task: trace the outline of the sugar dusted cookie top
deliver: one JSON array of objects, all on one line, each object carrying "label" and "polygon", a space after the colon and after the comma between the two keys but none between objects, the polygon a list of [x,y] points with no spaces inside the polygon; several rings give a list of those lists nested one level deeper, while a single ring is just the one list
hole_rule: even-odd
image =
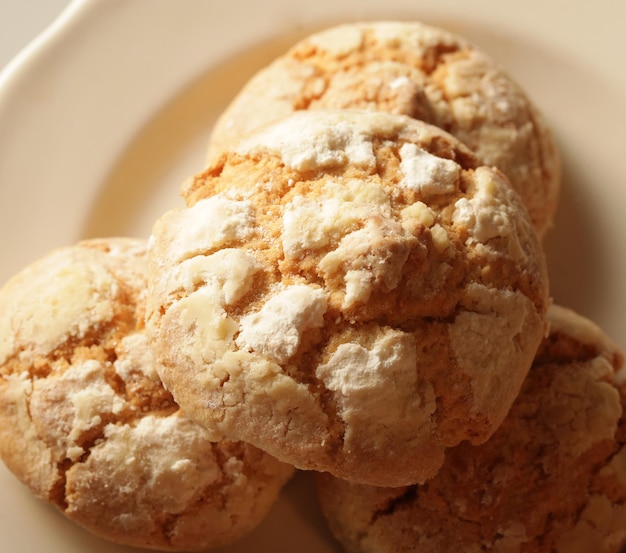
[{"label": "sugar dusted cookie top", "polygon": [[544,259],[535,233],[517,195],[500,172],[480,165],[469,150],[445,132],[405,116],[380,113],[301,111],[241,142],[219,162],[184,185],[188,208],[167,212],[153,227],[148,315],[162,365],[161,376],[187,414],[214,433],[249,442],[298,467],[327,471],[339,476],[378,485],[398,485],[421,481],[434,474],[442,463],[444,449],[463,440],[484,441],[500,424],[516,395],[543,334],[547,292]]},{"label": "sugar dusted cookie top", "polygon": [[442,470],[424,485],[388,489],[354,484],[321,474],[318,479],[318,495],[331,529],[349,553],[364,551],[438,553],[443,551],[529,553],[619,553],[626,542],[626,390],[623,377],[623,356],[597,325],[565,308],[555,306],[549,310],[551,333],[543,342],[520,394],[503,424],[489,441],[479,446],[464,445],[448,450]]},{"label": "sugar dusted cookie top", "polygon": [[233,541],[258,525],[293,470],[251,446],[235,442],[210,443],[203,429],[183,416],[170,394],[163,387],[155,369],[156,362],[143,325],[147,267],[145,242],[129,239],[89,240],[72,247],[56,250],[16,275],[0,292],[0,456],[12,472],[37,496],[57,506],[67,517],[103,537],[120,543],[165,550],[199,550]]},{"label": "sugar dusted cookie top", "polygon": [[542,116],[518,85],[484,53],[461,37],[440,29],[413,22],[371,22],[341,25],[306,37],[252,78],[221,116],[213,130],[208,155],[212,161],[251,131],[298,110],[339,109],[362,109],[404,114],[439,126],[459,138],[474,151],[485,165],[495,165],[503,171],[520,194],[540,235],[550,226],[558,200],[561,172],[559,154]]}]

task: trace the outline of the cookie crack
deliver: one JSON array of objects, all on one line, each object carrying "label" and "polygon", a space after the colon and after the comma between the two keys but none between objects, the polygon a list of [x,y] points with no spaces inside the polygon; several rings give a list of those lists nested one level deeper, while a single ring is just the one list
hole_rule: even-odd
[{"label": "cookie crack", "polygon": [[87,438],[80,437],[73,443],[84,451],[78,459],[73,460],[67,456],[56,464],[58,476],[51,488],[49,494],[50,501],[58,507],[62,512],[66,512],[69,507],[69,503],[67,499],[67,476],[69,472],[75,465],[85,463],[91,455],[92,448],[96,446],[98,442],[105,439],[104,434],[104,427],[109,423],[104,421],[95,429],[90,429],[86,432]]},{"label": "cookie crack", "polygon": [[[155,519],[156,526],[161,529],[163,539],[172,547],[176,547],[178,527],[179,521],[184,518],[193,519],[208,508],[219,513],[227,513],[230,509],[228,499],[228,494],[224,492],[232,482],[232,478],[222,469],[218,478],[198,491],[195,500],[189,502],[186,508],[178,512],[164,513],[162,517]],[[236,447],[237,451],[226,452],[220,443],[212,443],[212,453],[218,466],[222,467],[226,466],[229,459],[245,457],[244,452],[239,449],[242,444],[233,441],[230,445]]]},{"label": "cookie crack", "polygon": [[74,463],[69,459],[67,458],[57,463],[58,478],[57,479],[51,488],[49,494],[49,500],[59,508],[63,512],[65,512],[69,506],[66,496],[67,477],[66,476],[68,471]]},{"label": "cookie crack", "polygon": [[158,521],[157,525],[161,530],[163,540],[171,547],[175,547],[175,541],[177,530],[178,522],[182,515],[181,513],[168,513],[163,520]]},{"label": "cookie crack", "polygon": [[318,73],[311,78],[305,81],[302,86],[302,96],[299,98],[293,98],[294,103],[292,105],[294,111],[302,111],[309,110],[314,102],[318,102],[323,99],[329,87],[329,73]]},{"label": "cookie crack", "polygon": [[569,365],[574,362],[585,363],[590,361],[601,355],[596,344],[584,344],[568,334],[553,330],[548,337],[544,339],[540,349],[535,357],[535,364],[543,364],[547,362],[552,364]]},{"label": "cookie crack", "polygon": [[370,519],[370,526],[374,525],[379,519],[393,515],[397,511],[401,509],[405,506],[411,506],[418,500],[420,493],[419,486],[415,485],[401,489],[399,494],[388,501],[386,505],[380,507],[374,511]]}]

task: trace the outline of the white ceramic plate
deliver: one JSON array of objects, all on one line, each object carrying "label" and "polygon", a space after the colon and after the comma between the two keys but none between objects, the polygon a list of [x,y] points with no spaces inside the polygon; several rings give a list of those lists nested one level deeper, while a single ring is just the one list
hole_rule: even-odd
[{"label": "white ceramic plate", "polygon": [[[626,19],[626,4],[607,0],[560,2],[533,0],[513,4],[496,0],[441,0],[436,3],[425,0],[319,0],[301,5],[291,0],[177,0],[77,0],[0,77],[0,282],[49,250],[86,237],[118,235],[147,236],[154,220],[167,208],[179,204],[178,185],[202,166],[208,134],[217,115],[252,73],[305,34],[331,24],[362,19],[416,19],[446,27],[468,37],[505,65],[539,105],[554,129],[564,155],[565,181],[556,226],[546,240],[554,299],[596,320],[622,347],[626,349],[626,162],[626,65],[623,60],[626,40],[621,26]],[[104,542],[69,523],[52,509],[32,498],[4,467],[0,467],[0,532],[3,552],[94,553],[128,552],[134,550]],[[264,524],[245,540],[220,552],[294,551],[320,553],[339,551],[323,525],[307,475],[299,475],[288,487]]]}]

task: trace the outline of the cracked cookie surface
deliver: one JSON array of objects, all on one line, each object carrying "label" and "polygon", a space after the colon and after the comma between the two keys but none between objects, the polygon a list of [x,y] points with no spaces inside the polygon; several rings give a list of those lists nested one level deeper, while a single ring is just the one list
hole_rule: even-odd
[{"label": "cracked cookie surface", "polygon": [[501,422],[519,390],[544,331],[547,290],[545,263],[538,239],[516,193],[499,171],[480,165],[470,151],[446,132],[403,115],[342,111],[299,112],[240,143],[219,161],[182,187],[188,207],[165,213],[153,227],[147,320],[159,352],[161,377],[187,414],[217,436],[246,441],[299,468],[319,470],[374,485],[399,485],[421,481],[438,471],[446,448],[468,438],[477,444],[489,437]]},{"label": "cracked cookie surface", "polygon": [[0,455],[10,470],[37,496],[54,505],[72,520],[111,541],[163,550],[198,550],[234,541],[255,527],[263,518],[293,469],[251,446],[235,442],[210,443],[203,429],[183,415],[155,371],[156,362],[143,324],[147,266],[145,242],[131,239],[87,240],[73,247],[56,250],[19,273],[0,290]]},{"label": "cracked cookie surface", "polygon": [[543,117],[519,85],[486,54],[463,38],[441,29],[414,22],[370,22],[340,25],[306,37],[268,66],[254,75],[217,121],[210,139],[209,158],[214,159],[252,130],[299,110],[336,109],[368,109],[403,114],[431,123],[453,134],[473,150],[485,165],[494,165],[504,172],[520,195],[539,234],[543,235],[550,226],[558,203],[561,175],[560,155]]},{"label": "cracked cookie surface", "polygon": [[318,497],[331,529],[349,553],[364,552],[425,553],[446,551],[516,553],[618,553],[626,542],[626,416],[623,409],[626,404],[626,392],[622,354],[595,324],[565,308],[554,306],[549,311],[550,335],[543,341],[520,395],[502,425],[488,442],[479,446],[464,444],[447,451],[445,464],[437,475],[423,485],[388,489],[355,484],[323,475],[317,477]]}]

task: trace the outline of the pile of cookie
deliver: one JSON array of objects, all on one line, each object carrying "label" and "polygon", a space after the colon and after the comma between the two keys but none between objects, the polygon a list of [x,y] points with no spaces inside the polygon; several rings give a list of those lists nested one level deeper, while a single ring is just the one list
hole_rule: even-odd
[{"label": "pile of cookie", "polygon": [[340,25],[303,39],[252,78],[219,119],[211,137],[207,166],[180,188],[186,206],[163,213],[147,240],[124,238],[92,239],[55,251],[21,271],[0,290],[0,453],[8,468],[36,494],[91,531],[115,542],[163,550],[201,550],[238,541],[261,522],[295,470],[315,471],[318,500],[332,532],[347,552],[618,552],[626,539],[626,396],[620,351],[597,325],[566,308],[551,304],[542,240],[551,225],[559,197],[560,159],[548,127],[525,93],[487,55],[461,37],[420,23],[376,22]]}]

